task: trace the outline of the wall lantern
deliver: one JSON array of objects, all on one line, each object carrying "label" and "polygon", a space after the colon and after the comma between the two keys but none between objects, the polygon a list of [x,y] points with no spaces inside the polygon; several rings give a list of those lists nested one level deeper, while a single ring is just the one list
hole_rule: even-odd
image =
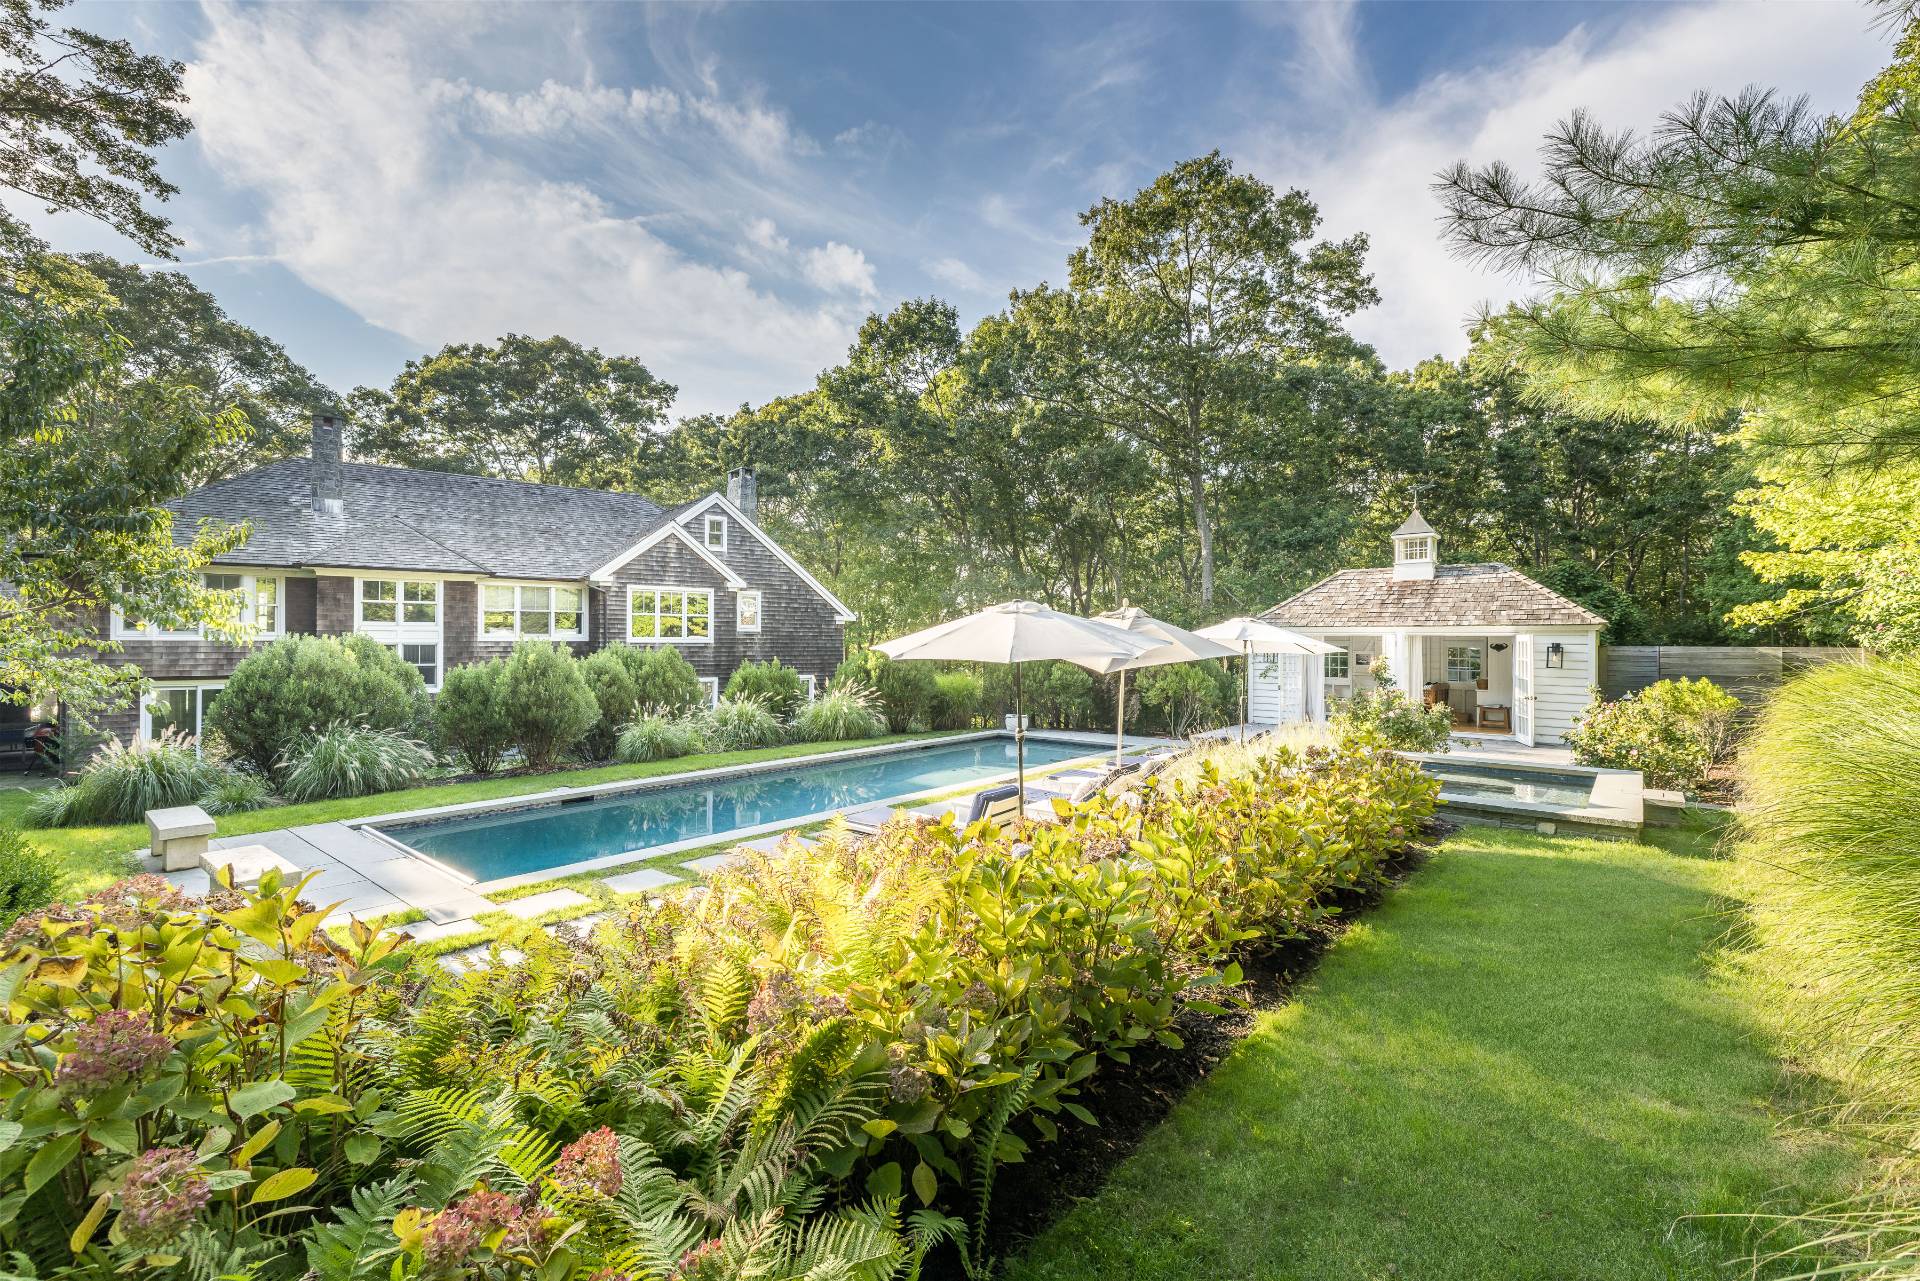
[{"label": "wall lantern", "polygon": [[1490,647],[1491,651],[1497,653],[1504,653],[1508,648],[1508,644],[1503,642],[1495,642]]},{"label": "wall lantern", "polygon": [[1560,669],[1564,667],[1565,649],[1564,644],[1554,642],[1547,645],[1545,665],[1547,669]]}]

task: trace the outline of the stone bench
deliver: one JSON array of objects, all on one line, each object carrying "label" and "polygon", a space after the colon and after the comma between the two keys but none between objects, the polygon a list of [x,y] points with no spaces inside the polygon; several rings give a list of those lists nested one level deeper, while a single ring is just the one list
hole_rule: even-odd
[{"label": "stone bench", "polygon": [[198,863],[217,884],[220,870],[229,867],[233,868],[232,883],[234,888],[256,888],[267,870],[279,870],[286,881],[296,880],[301,874],[301,869],[265,845],[252,844],[205,852]]},{"label": "stone bench", "polygon": [[216,821],[199,806],[180,806],[147,811],[146,818],[150,832],[152,854],[158,859],[162,871],[171,872],[190,870],[199,867],[208,849],[209,839],[216,830]]}]

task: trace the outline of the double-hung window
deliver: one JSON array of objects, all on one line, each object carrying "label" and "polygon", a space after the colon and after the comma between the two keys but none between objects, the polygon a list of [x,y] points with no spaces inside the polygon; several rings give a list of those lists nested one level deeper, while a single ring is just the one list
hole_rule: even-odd
[{"label": "double-hung window", "polygon": [[439,688],[442,663],[442,585],[438,580],[380,579],[359,579],[356,588],[356,631],[376,639],[420,672],[429,689]]},{"label": "double-hung window", "polygon": [[481,587],[481,627],[483,638],[514,639],[526,637],[577,640],[585,637],[585,594],[583,588],[530,584],[486,584]]},{"label": "double-hung window", "polygon": [[658,586],[637,586],[629,589],[629,639],[635,643],[709,644],[712,639],[713,593],[711,589]]},{"label": "double-hung window", "polygon": [[724,515],[710,514],[704,517],[703,528],[703,542],[708,550],[724,554],[727,548],[728,536],[728,521]]},{"label": "double-hung window", "polygon": [[1480,679],[1482,668],[1481,650],[1479,646],[1450,646],[1446,648],[1445,669],[1447,683],[1473,684]]},{"label": "double-hung window", "polygon": [[736,630],[741,633],[757,633],[761,631],[763,604],[763,593],[758,590],[740,590],[736,595]]}]

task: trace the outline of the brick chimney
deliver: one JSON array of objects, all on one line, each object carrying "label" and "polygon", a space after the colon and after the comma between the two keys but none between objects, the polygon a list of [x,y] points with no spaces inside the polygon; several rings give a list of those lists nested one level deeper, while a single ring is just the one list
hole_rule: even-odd
[{"label": "brick chimney", "polygon": [[757,524],[757,479],[755,469],[749,465],[730,470],[727,479],[727,498],[749,521]]},{"label": "brick chimney", "polygon": [[312,434],[310,472],[313,510],[320,515],[338,516],[343,514],[344,490],[343,457],[343,420],[336,416],[317,413],[312,416]]}]

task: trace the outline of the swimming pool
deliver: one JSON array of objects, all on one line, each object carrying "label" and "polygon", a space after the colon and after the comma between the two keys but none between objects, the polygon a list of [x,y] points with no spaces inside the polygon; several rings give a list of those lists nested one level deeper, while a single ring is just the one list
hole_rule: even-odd
[{"label": "swimming pool", "polygon": [[[381,824],[376,831],[452,869],[483,883],[612,856],[643,855],[655,848],[801,818],[854,805],[875,803],[1013,773],[1016,767],[1013,738],[997,735],[817,763],[801,763],[701,782],[695,780],[406,824]],[[1029,736],[1025,750],[1028,770],[1102,753],[1098,746]]]}]

